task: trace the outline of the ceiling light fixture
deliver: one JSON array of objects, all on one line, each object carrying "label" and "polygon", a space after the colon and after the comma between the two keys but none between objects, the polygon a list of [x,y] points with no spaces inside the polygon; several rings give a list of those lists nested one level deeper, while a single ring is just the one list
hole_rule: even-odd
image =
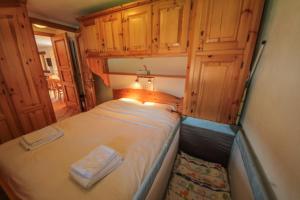
[{"label": "ceiling light fixture", "polygon": [[43,25],[37,24],[33,24],[35,27],[43,29],[48,27]]}]

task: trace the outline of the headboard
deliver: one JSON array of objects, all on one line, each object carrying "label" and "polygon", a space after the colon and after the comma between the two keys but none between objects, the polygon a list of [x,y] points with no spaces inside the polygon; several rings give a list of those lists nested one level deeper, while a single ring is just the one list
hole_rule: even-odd
[{"label": "headboard", "polygon": [[183,102],[183,98],[181,98],[162,92],[156,91],[152,91],[141,89],[131,89],[128,88],[124,89],[114,89],[113,92],[113,98],[115,99],[124,98],[128,98],[135,99],[142,102],[152,102],[172,105],[176,107],[178,112],[182,114]]}]

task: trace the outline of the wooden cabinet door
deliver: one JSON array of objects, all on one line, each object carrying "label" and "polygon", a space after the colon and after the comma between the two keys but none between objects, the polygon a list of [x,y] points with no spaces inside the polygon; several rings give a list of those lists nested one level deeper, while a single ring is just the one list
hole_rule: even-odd
[{"label": "wooden cabinet door", "polygon": [[83,37],[83,40],[85,44],[85,50],[84,48],[85,53],[90,54],[95,54],[99,53],[100,49],[99,32],[98,34],[97,28],[95,24],[95,23],[84,26],[83,28],[82,26],[81,33]]},{"label": "wooden cabinet door", "polygon": [[74,72],[70,53],[67,35],[66,36],[66,33],[52,37],[52,43],[56,60],[58,70],[64,93],[64,100],[67,106],[71,107],[75,110],[79,112],[80,111],[79,96],[77,90],[76,82],[74,79]]},{"label": "wooden cabinet door", "polygon": [[187,41],[189,20],[189,16],[191,5],[191,0],[163,0],[159,1],[153,3],[153,29],[152,27],[153,33],[153,49],[154,53],[164,54],[173,53],[187,53]]},{"label": "wooden cabinet door", "polygon": [[197,0],[197,7],[195,10],[196,14],[195,21],[199,21],[199,23],[196,22],[196,26],[194,31],[198,33],[197,44],[197,48],[199,51],[222,50],[243,49],[246,44],[251,25],[251,20],[253,16],[254,10],[254,4],[256,0]]},{"label": "wooden cabinet door", "polygon": [[232,107],[238,102],[234,99],[238,82],[239,75],[242,64],[242,55],[210,55],[208,56],[196,56],[190,74],[189,87],[186,94],[186,98],[188,99],[188,105],[187,114],[192,116],[214,121],[225,123],[234,123],[237,113],[231,113]]},{"label": "wooden cabinet door", "polygon": [[96,99],[94,83],[92,72],[90,70],[87,64],[86,57],[84,50],[84,44],[83,36],[80,34],[77,38],[78,45],[80,54],[81,74],[83,83],[85,99],[86,110],[89,110],[96,106]]},{"label": "wooden cabinet door", "polygon": [[134,55],[143,54],[150,54],[151,52],[151,16],[151,5],[143,5],[145,6],[141,6],[129,9],[123,11],[123,21],[124,19],[123,27],[123,31],[126,50],[126,54]]},{"label": "wooden cabinet door", "polygon": [[11,103],[11,99],[9,97],[8,92],[4,83],[4,81],[0,74],[0,101],[0,144],[19,136],[22,133],[20,127],[18,126],[17,119],[15,112]]},{"label": "wooden cabinet door", "polygon": [[2,6],[0,14],[0,69],[3,76],[3,82],[7,87],[7,91],[19,120],[22,129],[22,133],[27,133],[45,126],[55,121],[55,117],[49,96],[47,84],[42,71],[42,68],[34,38],[32,28],[27,15],[25,8],[19,7],[3,8]]},{"label": "wooden cabinet door", "polygon": [[100,45],[104,52],[109,55],[121,55],[125,52],[123,52],[124,47],[123,42],[122,19],[122,17],[121,12],[117,12],[104,16],[100,17],[96,20],[97,30],[99,35],[100,41]]}]

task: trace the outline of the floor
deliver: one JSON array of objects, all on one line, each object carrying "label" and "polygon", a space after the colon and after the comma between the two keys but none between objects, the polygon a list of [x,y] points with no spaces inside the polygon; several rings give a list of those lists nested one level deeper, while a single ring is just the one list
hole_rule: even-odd
[{"label": "floor", "polygon": [[50,96],[52,103],[55,114],[57,121],[60,121],[67,118],[72,116],[76,114],[77,112],[72,109],[73,108],[68,108],[64,101],[63,97],[61,98],[55,98],[51,91],[50,93]]}]

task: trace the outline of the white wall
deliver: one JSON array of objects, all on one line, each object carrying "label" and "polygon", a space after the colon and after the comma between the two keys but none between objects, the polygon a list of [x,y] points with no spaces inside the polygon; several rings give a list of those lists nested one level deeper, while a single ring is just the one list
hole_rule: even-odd
[{"label": "white wall", "polygon": [[278,198],[281,199],[293,200],[300,199],[300,11],[300,0],[272,0],[268,8],[263,33],[261,39],[267,39],[267,44],[262,57],[253,81],[244,116],[242,120],[242,124],[247,135],[267,175]]},{"label": "white wall", "polygon": [[187,61],[187,57],[153,57],[149,58],[120,58],[108,59],[108,63],[109,71],[112,72],[116,72],[135,73],[139,70],[144,70],[143,65],[146,65],[149,71],[150,69],[151,73],[151,74],[170,75],[183,75],[183,77],[186,73]]},{"label": "white wall", "polygon": [[[45,52],[44,59],[45,57],[45,61],[46,63],[46,58],[51,58],[52,63],[53,67],[52,68],[54,72],[54,74],[57,74],[58,76],[58,71],[56,62],[54,52],[52,46],[46,46],[48,47],[44,46],[38,46],[39,53],[40,52],[44,51]],[[49,69],[48,65],[47,67],[47,62],[46,64],[47,68]]]},{"label": "white wall", "polygon": [[[146,65],[151,74],[168,75],[173,75],[186,76],[187,57],[153,57],[151,58],[116,58],[108,60],[108,67],[110,72],[114,72],[129,73],[135,74],[139,70],[144,70],[143,65]],[[155,77],[153,81],[153,90],[158,91],[164,92],[180,97],[184,97],[184,90],[185,78],[175,78],[159,77]],[[137,76],[123,75],[110,75],[111,89],[129,88],[143,88],[143,82],[148,80],[140,80],[138,85],[135,81]]]},{"label": "white wall", "polygon": [[[184,89],[185,79],[181,78],[173,78],[155,77],[153,83],[153,87],[155,91],[158,91],[165,92],[178,97],[183,97],[184,95]],[[112,89],[131,88],[138,88],[140,87],[136,85],[135,79],[136,81],[136,76],[115,75],[110,75],[110,79],[111,87]]]}]

